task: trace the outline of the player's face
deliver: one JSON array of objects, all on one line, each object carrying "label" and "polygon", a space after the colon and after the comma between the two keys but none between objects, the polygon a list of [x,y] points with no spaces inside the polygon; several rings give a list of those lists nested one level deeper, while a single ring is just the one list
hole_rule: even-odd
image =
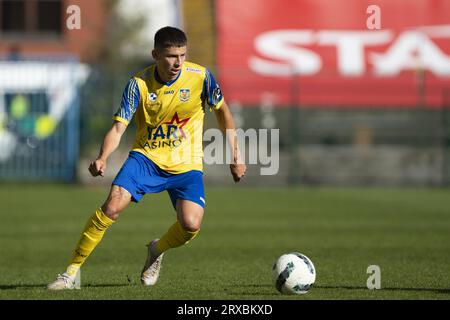
[{"label": "player's face", "polygon": [[155,60],[157,65],[158,75],[165,81],[170,81],[176,79],[181,69],[186,57],[186,46],[181,47],[172,47],[161,49],[157,49],[153,50],[152,55]]}]

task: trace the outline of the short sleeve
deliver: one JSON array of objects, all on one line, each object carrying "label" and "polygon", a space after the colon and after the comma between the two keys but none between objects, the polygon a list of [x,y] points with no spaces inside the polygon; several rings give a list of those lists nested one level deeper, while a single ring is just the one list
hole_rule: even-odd
[{"label": "short sleeve", "polygon": [[212,109],[219,109],[222,104],[224,100],[221,90],[219,86],[215,80],[209,69],[206,69],[206,73],[204,83],[203,82],[202,98],[207,105]]},{"label": "short sleeve", "polygon": [[139,88],[137,83],[135,79],[131,78],[128,82],[123,92],[121,104],[119,108],[113,117],[113,120],[119,121],[127,125],[131,120],[136,110],[139,103],[140,97]]}]

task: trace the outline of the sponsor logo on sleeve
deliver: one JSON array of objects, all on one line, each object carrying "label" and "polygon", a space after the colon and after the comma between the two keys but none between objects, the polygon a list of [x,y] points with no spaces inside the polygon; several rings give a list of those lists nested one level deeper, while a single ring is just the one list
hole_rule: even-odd
[{"label": "sponsor logo on sleeve", "polygon": [[189,72],[195,73],[202,74],[202,70],[197,68],[186,67],[186,71]]}]

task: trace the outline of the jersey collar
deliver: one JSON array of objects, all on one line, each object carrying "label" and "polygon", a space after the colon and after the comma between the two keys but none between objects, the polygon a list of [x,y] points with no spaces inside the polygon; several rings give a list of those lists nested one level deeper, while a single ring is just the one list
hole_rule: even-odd
[{"label": "jersey collar", "polygon": [[157,67],[155,65],[155,68],[154,75],[157,82],[163,85],[169,86],[175,82],[180,76],[182,72],[182,68],[176,78],[170,81],[166,82],[163,81],[160,77],[157,71]]}]

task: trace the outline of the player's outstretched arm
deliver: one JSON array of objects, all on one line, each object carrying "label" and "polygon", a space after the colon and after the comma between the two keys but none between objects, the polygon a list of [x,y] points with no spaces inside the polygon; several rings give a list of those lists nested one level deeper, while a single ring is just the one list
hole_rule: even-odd
[{"label": "player's outstretched arm", "polygon": [[123,122],[115,121],[110,129],[106,135],[102,146],[99,155],[96,160],[90,163],[89,170],[92,176],[104,176],[106,169],[106,163],[108,158],[110,154],[116,150],[119,145],[122,136],[125,131],[127,126]]},{"label": "player's outstretched arm", "polygon": [[239,182],[245,174],[246,170],[246,166],[242,158],[238,147],[236,130],[233,117],[231,112],[228,106],[225,101],[224,101],[220,108],[214,111],[218,122],[218,124],[220,129],[226,137],[229,146],[231,146],[233,162],[230,165],[230,170],[232,175],[235,182]]}]

